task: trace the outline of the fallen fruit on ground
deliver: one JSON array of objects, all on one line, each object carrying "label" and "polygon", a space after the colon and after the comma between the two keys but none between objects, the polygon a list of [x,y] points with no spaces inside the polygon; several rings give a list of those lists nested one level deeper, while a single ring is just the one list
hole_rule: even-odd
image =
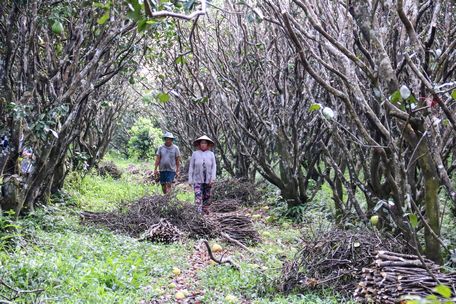
[{"label": "fallen fruit on ground", "polygon": [[221,252],[223,250],[222,246],[216,243],[215,242],[212,246],[211,250],[216,253],[217,252]]},{"label": "fallen fruit on ground", "polygon": [[371,215],[370,221],[372,225],[377,225],[379,220],[379,216],[377,215],[373,215],[372,217]]},{"label": "fallen fruit on ground", "polygon": [[286,222],[284,222],[283,224],[282,222],[282,227],[285,228],[289,228],[290,226],[290,224]]},{"label": "fallen fruit on ground", "polygon": [[176,288],[176,284],[173,282],[169,284],[168,287],[171,288]]},{"label": "fallen fruit on ground", "polygon": [[237,297],[233,295],[227,295],[225,298],[225,300],[226,302],[231,304],[232,303],[237,303],[239,302]]},{"label": "fallen fruit on ground", "polygon": [[261,215],[259,214],[256,214],[252,215],[253,220],[254,219],[258,219],[261,218]]},{"label": "fallen fruit on ground", "polygon": [[173,274],[176,275],[176,276],[181,274],[181,270],[179,268],[175,267],[174,267],[172,271]]},{"label": "fallen fruit on ground", "polygon": [[186,298],[185,294],[181,291],[179,293],[178,291],[175,295],[175,298],[179,300],[182,300]]}]

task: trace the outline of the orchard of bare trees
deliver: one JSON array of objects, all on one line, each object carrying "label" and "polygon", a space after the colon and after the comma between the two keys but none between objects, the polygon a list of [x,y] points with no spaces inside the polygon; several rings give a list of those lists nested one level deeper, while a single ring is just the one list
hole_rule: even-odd
[{"label": "orchard of bare trees", "polygon": [[312,203],[312,198],[324,182],[331,186],[336,213],[336,221],[341,224],[352,218],[365,223],[374,215],[379,215],[382,227],[399,233],[418,249],[422,245],[418,236],[424,230],[426,254],[436,260],[440,260],[442,212],[449,212],[456,198],[454,186],[456,117],[455,112],[456,85],[455,80],[456,58],[455,4],[450,1],[254,1],[243,3],[227,0],[219,9],[193,25],[178,24],[178,42],[165,56],[166,71],[156,73],[163,90],[172,96],[172,101],[159,107],[166,123],[184,139],[205,131],[217,140],[219,161],[228,174],[253,180],[259,175],[278,188],[292,211],[296,207]]},{"label": "orchard of bare trees", "polygon": [[98,1],[5,0],[0,7],[0,195],[2,212],[13,210],[17,215],[33,213],[37,205],[46,204],[64,188],[65,180],[70,172],[90,171],[113,149],[125,151],[131,126],[141,118],[177,136],[185,164],[192,151],[194,139],[204,133],[214,140],[219,176],[242,179],[253,184],[265,184],[278,193],[287,210],[284,216],[296,219],[312,206],[320,192],[328,188],[332,195],[325,203],[331,220],[340,230],[352,225],[401,238],[419,256],[441,263],[454,249],[442,232],[449,219],[454,226],[456,211],[456,2],[449,0],[401,0],[335,1],[331,0],[165,1],[144,0]]},{"label": "orchard of bare trees", "polygon": [[[77,162],[75,153],[87,152],[91,163],[104,156],[115,126],[115,119],[128,106],[129,98],[119,90],[130,71],[136,69],[137,64],[134,60],[142,41],[132,22],[107,23],[102,17],[105,10],[110,18],[116,18],[116,14],[122,14],[124,8],[120,7],[116,10],[96,9],[84,2],[74,2],[67,4],[49,1],[10,1],[1,6],[1,109],[2,131],[9,141],[8,150],[4,153],[0,168],[3,177],[2,194],[2,209],[14,209],[18,214],[25,205],[31,211],[36,203],[61,187],[68,167],[66,163],[70,154]],[[17,164],[23,149],[29,149],[34,169],[23,173]]]}]

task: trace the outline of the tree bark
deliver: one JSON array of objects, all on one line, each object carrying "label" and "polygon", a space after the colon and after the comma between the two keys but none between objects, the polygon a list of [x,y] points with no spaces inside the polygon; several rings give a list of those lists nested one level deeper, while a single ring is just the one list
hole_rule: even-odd
[{"label": "tree bark", "polygon": [[427,147],[423,147],[421,150],[426,150],[422,153],[429,153],[424,156],[420,162],[421,169],[423,170],[425,196],[424,200],[426,216],[425,217],[430,227],[435,234],[431,233],[427,226],[425,228],[425,242],[426,246],[425,253],[427,257],[437,263],[441,264],[442,260],[440,253],[441,245],[439,241],[434,235],[440,235],[440,220],[439,199],[438,194],[440,185],[438,176]]}]

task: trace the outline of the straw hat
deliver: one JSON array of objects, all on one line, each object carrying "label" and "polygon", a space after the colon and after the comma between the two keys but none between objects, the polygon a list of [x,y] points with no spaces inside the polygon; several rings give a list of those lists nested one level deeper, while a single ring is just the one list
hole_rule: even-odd
[{"label": "straw hat", "polygon": [[198,146],[200,142],[200,141],[204,140],[208,142],[209,142],[209,144],[215,145],[214,143],[208,136],[204,135],[196,139],[193,143],[194,146]]},{"label": "straw hat", "polygon": [[173,139],[175,138],[172,133],[168,132],[165,132],[163,135],[163,139],[164,139],[168,138]]}]

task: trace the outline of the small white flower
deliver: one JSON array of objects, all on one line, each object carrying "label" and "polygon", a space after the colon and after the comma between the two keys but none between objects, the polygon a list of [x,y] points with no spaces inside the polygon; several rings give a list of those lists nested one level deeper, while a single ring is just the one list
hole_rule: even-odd
[{"label": "small white flower", "polygon": [[406,99],[410,97],[411,93],[410,89],[405,85],[402,85],[400,89],[400,94],[403,99]]},{"label": "small white flower", "polygon": [[440,48],[435,50],[435,55],[437,58],[441,56],[442,52],[442,51]]},{"label": "small white flower", "polygon": [[328,119],[331,119],[335,117],[335,113],[334,112],[331,108],[327,107],[323,107],[325,108],[322,110],[323,115]]}]

